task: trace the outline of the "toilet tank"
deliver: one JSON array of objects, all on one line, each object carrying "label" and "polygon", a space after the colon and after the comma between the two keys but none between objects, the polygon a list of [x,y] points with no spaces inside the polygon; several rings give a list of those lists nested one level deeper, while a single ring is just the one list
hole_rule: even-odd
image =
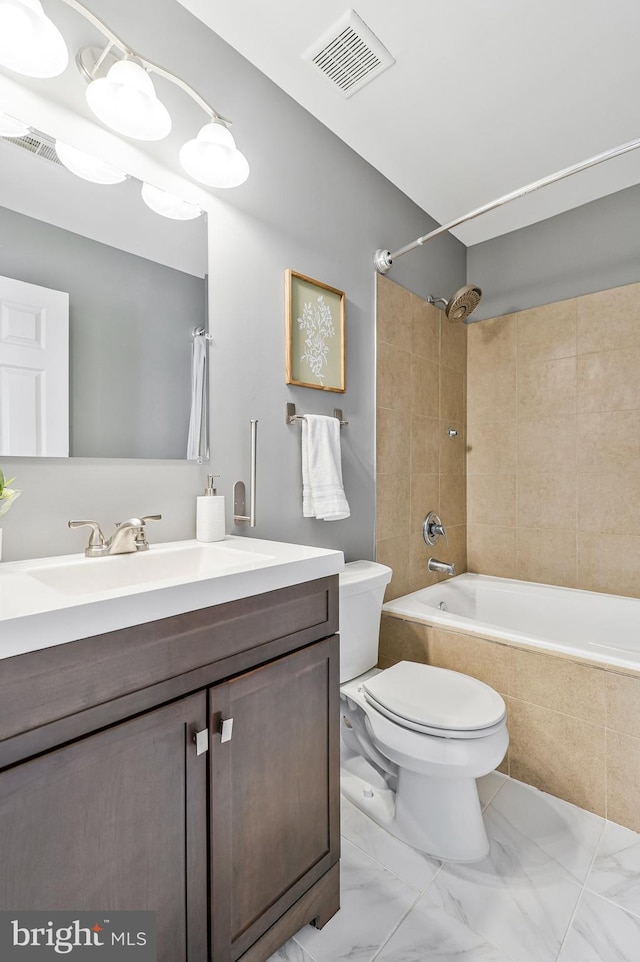
[{"label": "toilet tank", "polygon": [[378,646],[381,611],[386,586],[391,579],[393,569],[378,563],[367,561],[357,561],[346,564],[339,576],[340,618],[340,677],[341,683],[354,678],[375,666],[378,659]]}]

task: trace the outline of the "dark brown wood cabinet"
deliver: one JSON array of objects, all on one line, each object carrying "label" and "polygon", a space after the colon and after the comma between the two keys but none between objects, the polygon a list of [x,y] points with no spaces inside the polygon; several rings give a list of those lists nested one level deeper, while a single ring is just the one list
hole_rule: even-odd
[{"label": "dark brown wood cabinet", "polygon": [[[157,912],[159,962],[261,962],[310,920],[323,925],[339,905],[339,818],[337,578],[329,578],[2,661],[0,668],[0,909],[147,909]],[[207,731],[208,749],[198,754],[194,735]],[[23,719],[17,726],[8,706],[22,703]],[[46,697],[29,713],[35,690]]]}]

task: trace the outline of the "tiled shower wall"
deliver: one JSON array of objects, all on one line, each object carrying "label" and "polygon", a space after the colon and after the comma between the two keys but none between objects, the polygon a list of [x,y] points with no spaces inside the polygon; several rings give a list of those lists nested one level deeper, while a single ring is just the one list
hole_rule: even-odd
[{"label": "tiled shower wall", "polygon": [[480,322],[468,326],[468,402],[467,406],[468,564],[470,571],[624,595],[640,597],[640,284],[634,284]]},{"label": "tiled shower wall", "polygon": [[[466,571],[466,511],[465,432],[467,326],[450,323],[441,311],[387,278],[377,277],[377,560],[393,568],[393,579],[387,591],[387,600],[424,587],[439,579],[426,570],[430,554],[444,561],[455,562],[457,572]],[[427,512],[436,510],[447,530],[449,546],[442,540],[431,550],[423,542],[422,525]],[[452,440],[448,435],[449,426],[459,433]]]}]

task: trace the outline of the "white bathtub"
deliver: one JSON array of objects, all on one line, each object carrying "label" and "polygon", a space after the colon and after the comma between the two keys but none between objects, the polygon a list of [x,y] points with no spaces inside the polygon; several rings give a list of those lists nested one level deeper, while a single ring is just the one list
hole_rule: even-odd
[{"label": "white bathtub", "polygon": [[594,662],[640,670],[640,599],[598,593],[467,573],[385,603],[383,610],[406,619],[450,629],[476,633],[488,638],[562,652]]}]

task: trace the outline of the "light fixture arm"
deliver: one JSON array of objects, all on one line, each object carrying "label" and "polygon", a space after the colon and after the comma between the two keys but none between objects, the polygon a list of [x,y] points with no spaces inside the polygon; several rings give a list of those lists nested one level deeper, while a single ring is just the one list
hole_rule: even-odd
[{"label": "light fixture arm", "polygon": [[134,59],[143,65],[146,70],[156,74],[168,80],[182,89],[209,117],[211,121],[221,123],[227,127],[231,126],[232,122],[220,114],[192,87],[179,77],[160,65],[148,60],[139,54],[126,44],[102,21],[76,0],[61,0],[91,23],[107,40],[107,45],[93,66],[92,73],[96,73],[102,63],[113,47],[117,48],[125,57]]}]

